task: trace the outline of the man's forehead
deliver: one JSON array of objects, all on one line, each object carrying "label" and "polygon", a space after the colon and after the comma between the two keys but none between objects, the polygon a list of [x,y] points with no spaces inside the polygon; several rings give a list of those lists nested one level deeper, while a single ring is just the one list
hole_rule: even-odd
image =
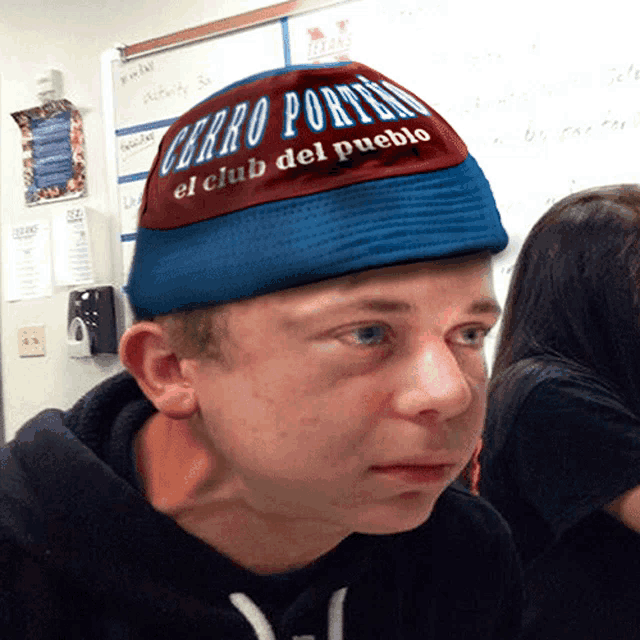
[{"label": "man's forehead", "polygon": [[256,298],[255,302],[264,308],[283,313],[292,312],[296,314],[318,313],[326,309],[347,305],[360,306],[379,311],[408,311],[413,304],[406,296],[413,294],[419,299],[422,288],[437,288],[441,285],[446,286],[450,277],[460,275],[468,286],[468,290],[456,290],[455,295],[491,299],[493,295],[490,276],[491,270],[491,257],[485,254],[478,254],[471,256],[449,258],[402,265],[396,265],[365,271],[294,288]]}]

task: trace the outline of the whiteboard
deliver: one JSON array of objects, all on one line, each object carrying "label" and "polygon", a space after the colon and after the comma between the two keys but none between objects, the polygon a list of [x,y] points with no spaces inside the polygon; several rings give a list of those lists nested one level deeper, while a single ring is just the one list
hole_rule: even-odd
[{"label": "whiteboard", "polygon": [[[607,184],[640,182],[640,59],[637,34],[640,7],[623,0],[610,0],[598,9],[577,0],[538,0],[534,3],[520,3],[509,0],[429,0],[367,0],[371,9],[365,13],[364,40],[355,39],[354,56],[414,91],[452,124],[487,175],[510,240],[507,249],[494,260],[494,277],[497,300],[504,306],[514,262],[529,230],[554,202],[580,189]],[[492,362],[499,326],[487,342],[487,361]]]},{"label": "whiteboard", "polygon": [[363,0],[351,1],[282,18],[253,27],[127,60],[115,49],[103,55],[103,91],[107,124],[107,142],[111,201],[118,213],[122,262],[122,276],[125,281],[133,255],[138,210],[146,177],[162,137],[172,122],[189,109],[217,91],[238,80],[253,74],[289,65],[313,62],[331,62],[350,59],[351,27],[354,21],[354,10]]},{"label": "whiteboard", "polygon": [[120,218],[122,247],[131,247],[142,185],[162,133],[173,119],[212,92],[246,75],[287,64],[349,58],[361,61],[411,89],[445,117],[459,133],[489,178],[511,243],[495,262],[496,295],[503,305],[513,264],[524,237],[538,218],[558,199],[581,188],[620,182],[640,182],[640,50],[637,46],[635,13],[640,12],[625,0],[610,0],[596,12],[577,1],[540,0],[531,6],[504,0],[392,0],[355,0],[216,38],[122,62],[114,49],[107,65],[103,64],[105,110],[113,114],[112,128],[107,133],[113,148],[113,181]]}]

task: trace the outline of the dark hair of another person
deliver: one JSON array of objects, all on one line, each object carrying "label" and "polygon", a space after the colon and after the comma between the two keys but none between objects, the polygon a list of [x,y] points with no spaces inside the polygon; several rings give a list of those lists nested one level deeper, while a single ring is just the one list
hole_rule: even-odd
[{"label": "dark hair of another person", "polygon": [[588,370],[613,387],[636,413],[640,411],[640,185],[615,185],[578,192],[555,203],[535,225],[525,240],[513,272],[492,374],[493,381],[511,365],[525,358],[549,356]]}]

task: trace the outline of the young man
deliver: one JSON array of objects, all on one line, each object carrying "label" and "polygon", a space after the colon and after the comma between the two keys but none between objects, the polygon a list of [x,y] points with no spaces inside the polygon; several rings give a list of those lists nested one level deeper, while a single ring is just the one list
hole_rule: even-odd
[{"label": "young man", "polygon": [[472,455],[481,431],[485,405],[484,337],[498,318],[491,284],[490,257],[507,243],[488,184],[461,140],[443,119],[415,95],[366,66],[350,63],[281,69],[246,79],[210,97],[175,122],[165,135],[146,184],[128,293],[137,320],[121,340],[121,358],[128,372],[106,381],[67,412],[45,411],[25,426],[2,455],[0,610],[5,638],[181,638],[287,640],[510,638],[517,633],[520,611],[519,571],[507,528],[488,504],[452,484]]}]

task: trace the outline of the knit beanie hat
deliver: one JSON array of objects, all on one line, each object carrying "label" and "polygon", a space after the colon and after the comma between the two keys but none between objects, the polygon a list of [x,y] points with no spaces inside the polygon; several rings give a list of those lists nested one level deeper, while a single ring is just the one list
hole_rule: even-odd
[{"label": "knit beanie hat", "polygon": [[135,252],[126,289],[138,319],[256,296],[364,270],[482,251],[499,252],[508,244],[488,182],[461,139],[441,116],[413,93],[365,65],[350,63],[292,66],[255,75],[231,85],[207,98],[174,122],[163,137],[146,183],[140,210]]}]

